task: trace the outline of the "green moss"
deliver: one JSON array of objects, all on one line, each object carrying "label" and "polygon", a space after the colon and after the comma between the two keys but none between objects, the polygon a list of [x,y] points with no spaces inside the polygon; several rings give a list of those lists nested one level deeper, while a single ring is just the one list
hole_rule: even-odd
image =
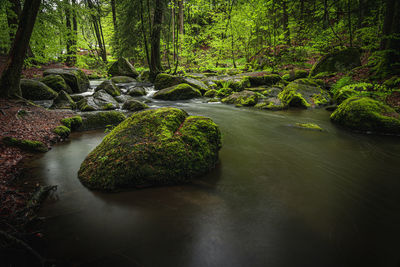
[{"label": "green moss", "polygon": [[360,93],[354,90],[355,89],[347,88],[343,88],[338,90],[337,90],[333,97],[337,104],[340,104],[347,99],[351,97],[355,96],[359,94]]},{"label": "green moss", "polygon": [[134,78],[135,78],[140,75],[139,74],[135,69],[129,62],[127,59],[123,58],[119,58],[117,61],[112,64],[108,71],[108,74],[112,76],[126,76]]},{"label": "green moss", "polygon": [[20,83],[22,95],[25,99],[32,100],[50,100],[56,98],[58,94],[52,89],[43,83],[39,81],[26,79],[21,79]]},{"label": "green moss", "polygon": [[153,98],[157,99],[170,100],[183,100],[190,99],[198,97],[202,97],[200,91],[196,89],[185,83],[183,83],[178,85],[163,89],[154,94]]},{"label": "green moss", "polygon": [[258,96],[256,93],[249,91],[243,91],[241,92],[237,92],[221,100],[222,103],[235,104],[238,106],[252,106],[256,105],[258,100]]},{"label": "green moss", "polygon": [[97,112],[93,113],[85,114],[84,115],[83,121],[81,127],[77,130],[88,130],[104,128],[108,125],[117,125],[126,119],[126,117],[122,112],[116,111],[106,111],[102,112]]},{"label": "green moss", "polygon": [[68,86],[64,79],[59,75],[49,75],[47,76],[46,76],[40,80],[42,82],[48,86],[55,91],[58,92],[62,91],[62,90],[68,93],[73,93],[72,89]]},{"label": "green moss", "polygon": [[116,96],[120,96],[121,94],[121,92],[119,88],[117,87],[113,81],[108,81],[108,80],[103,82],[98,86],[96,87],[95,92],[102,90],[106,91],[107,93],[114,97]]},{"label": "green moss", "polygon": [[103,110],[112,110],[116,109],[115,105],[111,103],[108,103],[104,105],[100,108]]},{"label": "green moss", "polygon": [[180,84],[184,82],[182,77],[175,76],[163,73],[159,73],[161,74],[158,74],[155,80],[154,85],[156,90],[160,90],[174,86]]},{"label": "green moss", "polygon": [[284,74],[282,77],[282,80],[289,81],[291,78],[290,74],[286,73],[288,74]]},{"label": "green moss", "polygon": [[129,100],[124,103],[123,108],[124,109],[131,111],[137,111],[142,110],[148,108],[149,108],[149,106],[139,101],[135,100]]},{"label": "green moss", "polygon": [[82,124],[82,120],[83,121],[81,116],[73,116],[75,117],[66,118],[62,119],[61,122],[62,124],[72,130],[78,129]]},{"label": "green moss", "polygon": [[77,106],[75,102],[70,96],[69,94],[62,90],[62,91],[59,92],[57,97],[54,100],[53,104],[51,108],[62,109],[75,109]]},{"label": "green moss", "polygon": [[134,78],[126,76],[114,76],[116,77],[112,77],[111,80],[114,83],[129,83],[137,81]]},{"label": "green moss", "polygon": [[209,90],[204,94],[205,97],[209,97],[212,98],[217,94],[217,90],[213,89]]},{"label": "green moss", "polygon": [[34,152],[47,152],[48,150],[47,146],[43,143],[39,141],[26,140],[22,140],[11,137],[4,137],[2,140],[3,144],[20,148],[27,151]]},{"label": "green moss", "polygon": [[392,134],[400,134],[400,123],[399,114],[395,110],[380,102],[367,97],[351,97],[343,102],[331,115],[331,119],[332,121],[345,127],[351,129],[358,131],[369,132]]},{"label": "green moss", "polygon": [[190,116],[184,111],[173,108],[163,108],[154,110],[147,110],[133,115],[115,128],[104,138],[103,142],[90,153],[82,164],[78,174],[80,181],[86,186],[93,189],[112,191],[122,188],[172,184],[182,183],[207,172],[214,167],[218,160],[218,151],[221,146],[221,135],[217,125],[208,118],[196,116]]},{"label": "green moss", "polygon": [[383,85],[389,88],[400,88],[400,77],[398,76],[394,76],[389,79],[385,81]]},{"label": "green moss", "polygon": [[323,131],[323,130],[319,125],[311,123],[296,123],[296,127],[301,128],[315,130],[319,131]]},{"label": "green moss", "polygon": [[48,69],[43,72],[44,77],[45,76],[52,75],[60,75],[71,89],[74,93],[81,93],[86,91],[90,87],[90,83],[88,78],[84,72],[82,70],[73,68],[68,68],[70,69]]},{"label": "green moss", "polygon": [[78,109],[81,111],[86,112],[90,111],[94,111],[97,109],[90,105],[88,105],[88,101],[85,97],[84,99],[80,100],[77,104]]},{"label": "green moss", "polygon": [[232,89],[228,87],[229,88],[222,88],[218,90],[217,91],[215,96],[218,97],[222,98],[225,97],[230,96],[228,95],[232,94],[233,90]]},{"label": "green moss", "polygon": [[57,126],[57,127],[53,129],[53,132],[58,135],[62,138],[64,138],[64,139],[68,137],[69,136],[71,132],[70,128],[69,128],[65,126]]}]

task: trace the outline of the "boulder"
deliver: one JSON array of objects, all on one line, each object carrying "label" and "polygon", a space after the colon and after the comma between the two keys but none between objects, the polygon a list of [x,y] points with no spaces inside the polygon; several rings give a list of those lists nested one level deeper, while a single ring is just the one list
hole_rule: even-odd
[{"label": "boulder", "polygon": [[154,85],[156,90],[160,90],[174,86],[179,84],[184,83],[183,77],[170,75],[169,74],[161,73],[156,76],[154,83]]},{"label": "boulder", "polygon": [[58,95],[54,100],[53,104],[51,108],[58,109],[75,109],[77,106],[75,102],[69,95],[69,94],[64,91],[60,91],[58,94]]},{"label": "boulder", "polygon": [[133,97],[144,96],[146,95],[146,91],[145,88],[141,87],[135,87],[131,88],[128,92],[128,96],[129,95]]},{"label": "boulder", "polygon": [[42,82],[57,92],[64,91],[70,94],[73,93],[72,89],[68,86],[64,79],[59,75],[50,75],[46,76],[40,80]]},{"label": "boulder", "polygon": [[153,98],[157,99],[170,100],[183,100],[190,99],[198,97],[202,97],[200,91],[194,88],[189,85],[184,83],[185,84],[181,84],[167,88],[163,89],[159,91],[154,94]]},{"label": "boulder", "polygon": [[347,128],[358,131],[388,134],[400,134],[400,116],[394,109],[379,101],[377,101],[367,97],[360,97],[356,96],[348,99],[338,106],[338,107],[331,115],[331,120],[336,123]]},{"label": "boulder", "polygon": [[71,89],[73,93],[80,93],[85,92],[89,89],[90,85],[89,79],[83,71],[79,69],[73,68],[69,68],[71,69],[48,69],[43,72],[44,77],[51,75],[58,75],[62,77],[65,81],[66,83]]},{"label": "boulder", "polygon": [[113,63],[108,71],[108,74],[112,76],[126,76],[134,78],[135,78],[140,75],[139,74],[133,66],[127,59],[123,58],[119,58],[116,62]]},{"label": "boulder", "polygon": [[89,111],[93,111],[100,110],[100,107],[94,102],[94,98],[92,97],[86,97],[88,98],[81,99],[78,103],[77,101],[77,106],[79,110],[84,112]]},{"label": "boulder", "polygon": [[113,98],[119,103],[125,103],[125,102],[130,100],[134,100],[134,98],[128,95],[121,95]]},{"label": "boulder", "polygon": [[258,98],[257,94],[253,92],[245,90],[245,91],[233,93],[233,94],[221,100],[222,103],[236,104],[238,106],[253,106],[257,104]]},{"label": "boulder", "polygon": [[183,80],[183,82],[188,84],[197,89],[203,94],[208,90],[209,90],[209,88],[206,84],[201,81],[194,78],[188,77],[184,77]]},{"label": "boulder", "polygon": [[101,110],[107,110],[118,109],[119,107],[119,105],[117,101],[109,94],[105,91],[103,90],[99,90],[101,91],[98,91],[93,94],[94,103],[98,106],[99,106]]},{"label": "boulder", "polygon": [[290,107],[301,107],[299,108],[320,107],[329,104],[330,100],[330,97],[328,93],[320,87],[316,80],[310,79],[298,79],[288,84],[284,89],[278,96],[284,105]]},{"label": "boulder", "polygon": [[81,126],[76,130],[80,131],[84,131],[105,128],[110,125],[115,126],[117,125],[126,119],[126,117],[122,112],[118,111],[102,111],[98,112],[82,113],[82,122]]},{"label": "boulder", "polygon": [[205,97],[209,97],[212,98],[217,94],[217,90],[213,89],[209,90],[204,94]]},{"label": "boulder", "polygon": [[277,97],[266,97],[268,98],[264,98],[258,101],[257,105],[255,105],[255,108],[266,110],[273,110],[273,111],[286,109],[287,107],[287,106],[283,104],[281,100]]},{"label": "boulder", "polygon": [[374,86],[373,84],[367,83],[355,83],[357,84],[353,84],[347,85],[338,89],[336,89],[332,90],[333,98],[339,106],[342,102],[349,98],[360,94],[360,92],[373,90]]},{"label": "boulder", "polygon": [[310,75],[312,77],[320,73],[324,73],[325,72],[329,73],[338,72],[344,72],[352,69],[361,65],[360,54],[359,50],[356,48],[348,48],[343,50],[331,53],[324,56],[319,60],[315,63],[311,70]]},{"label": "boulder", "polygon": [[121,95],[121,93],[120,89],[116,86],[114,82],[109,80],[103,81],[100,85],[95,88],[95,92],[97,92],[101,90],[103,90],[105,91],[112,96],[117,96]]},{"label": "boulder", "polygon": [[116,77],[112,77],[111,80],[114,83],[127,83],[136,82],[136,80],[134,78],[126,76],[114,76]]},{"label": "boulder", "polygon": [[149,108],[148,105],[145,104],[139,101],[135,100],[130,100],[124,103],[122,108],[131,111],[138,111]]},{"label": "boulder", "polygon": [[273,85],[277,83],[281,80],[281,77],[277,74],[267,74],[269,75],[253,76],[249,76],[249,80],[252,87],[256,87],[258,86],[265,85],[269,86]]},{"label": "boulder", "polygon": [[153,110],[149,110],[134,114],[111,131],[103,140],[86,158],[81,165],[78,176],[83,185],[91,189],[110,191],[132,187],[142,187],[185,183],[196,177],[206,173],[216,166],[218,159],[218,152],[221,147],[221,136],[218,126],[209,118],[198,116],[189,116],[185,111],[174,108],[161,108]]},{"label": "boulder", "polygon": [[52,89],[45,84],[41,82],[36,80],[26,79],[20,79],[20,84],[22,95],[25,99],[32,100],[50,100],[56,98],[58,94]]}]

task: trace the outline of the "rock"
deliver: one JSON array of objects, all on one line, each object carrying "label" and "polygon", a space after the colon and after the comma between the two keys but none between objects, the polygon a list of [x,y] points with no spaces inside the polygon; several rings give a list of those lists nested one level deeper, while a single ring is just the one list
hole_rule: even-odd
[{"label": "rock", "polygon": [[163,89],[159,91],[154,94],[153,98],[157,99],[170,100],[183,100],[190,99],[198,97],[202,97],[200,91],[194,88],[187,84],[180,84],[178,85]]},{"label": "rock", "polygon": [[257,94],[253,92],[245,90],[245,91],[233,93],[233,94],[221,100],[222,103],[236,104],[238,106],[253,106],[257,104],[258,98]]},{"label": "rock", "polygon": [[109,94],[105,91],[103,90],[99,90],[101,91],[98,91],[93,94],[94,103],[98,106],[99,106],[101,110],[107,110],[118,109],[119,107],[119,105],[117,101]]},{"label": "rock", "polygon": [[81,116],[72,116],[74,117],[65,118],[61,120],[61,122],[63,125],[71,130],[75,130],[81,127],[83,121]]},{"label": "rock", "polygon": [[302,108],[317,107],[323,106],[329,104],[330,98],[328,92],[324,91],[315,80],[311,79],[299,79],[288,84],[284,89],[278,96],[284,105],[290,107],[298,107]]},{"label": "rock", "polygon": [[26,79],[20,79],[20,84],[22,95],[25,99],[32,100],[50,100],[56,98],[58,94],[53,90],[45,84],[41,82],[36,80]]},{"label": "rock", "polygon": [[206,84],[199,80],[189,77],[184,77],[183,80],[183,82],[188,84],[197,89],[203,94],[208,90],[209,90],[209,88]]},{"label": "rock", "polygon": [[331,115],[331,120],[336,123],[347,128],[358,131],[388,134],[400,134],[400,115],[395,110],[381,102],[372,99],[367,97],[359,97],[352,97],[346,100],[341,104],[338,107]]},{"label": "rock", "polygon": [[7,137],[3,137],[2,142],[4,144],[8,146],[12,146],[17,147],[23,150],[31,152],[46,152],[48,151],[48,147],[43,143],[39,141],[25,140],[18,139],[11,137],[5,136]]},{"label": "rock", "polygon": [[83,95],[77,94],[79,95],[70,95],[71,99],[76,102],[78,102],[85,98]]},{"label": "rock", "polygon": [[69,94],[62,90],[62,92],[61,90],[56,98],[55,98],[53,103],[52,108],[57,109],[75,109],[77,106],[75,102],[70,96]]},{"label": "rock", "polygon": [[126,76],[134,78],[135,78],[140,75],[128,60],[124,58],[120,58],[114,63],[113,63],[108,72],[109,75],[114,76]]},{"label": "rock", "polygon": [[283,104],[281,100],[277,97],[270,97],[262,99],[255,105],[255,108],[267,110],[274,110],[274,111],[278,110],[282,110],[287,108],[287,106]]},{"label": "rock", "polygon": [[292,81],[303,78],[307,78],[309,76],[309,72],[305,70],[291,70],[290,72],[282,76],[282,78],[283,80],[291,82]]},{"label": "rock", "polygon": [[138,111],[149,108],[148,105],[145,104],[139,101],[135,100],[130,100],[124,103],[122,108],[131,111]]},{"label": "rock", "polygon": [[140,81],[149,82],[150,78],[150,70],[143,70],[140,74],[139,78],[138,78]]},{"label": "rock", "polygon": [[337,72],[344,72],[352,69],[361,65],[360,56],[360,51],[356,48],[348,48],[343,50],[331,53],[324,56],[316,62],[311,70],[310,75],[312,77],[320,73],[325,72],[330,72],[328,73]]},{"label": "rock", "polygon": [[46,76],[40,80],[42,82],[57,92],[64,91],[70,94],[73,93],[72,89],[68,86],[64,79],[59,75],[50,75]]},{"label": "rock", "polygon": [[141,87],[135,87],[131,88],[128,92],[128,95],[135,97],[141,96],[145,96],[146,95],[146,91],[145,88]]},{"label": "rock", "polygon": [[179,84],[184,83],[183,77],[170,75],[169,74],[161,73],[156,76],[156,78],[154,84],[156,90],[160,90],[174,86]]},{"label": "rock", "polygon": [[57,127],[53,129],[53,132],[59,136],[64,139],[69,137],[69,136],[71,132],[70,128],[69,128],[65,126],[57,126]]},{"label": "rock", "polygon": [[218,127],[211,119],[198,116],[189,116],[185,111],[174,108],[162,108],[136,113],[115,128],[104,138],[103,142],[92,151],[83,162],[78,173],[78,177],[83,185],[91,189],[110,191],[132,187],[140,187],[184,183],[211,170],[216,164],[218,160],[218,152],[221,147],[221,135]]},{"label": "rock", "polygon": [[272,87],[268,89],[263,91],[262,94],[267,97],[277,97],[282,91],[282,89],[278,87]]},{"label": "rock", "polygon": [[118,111],[102,111],[100,112],[83,113],[82,116],[82,125],[76,130],[80,131],[84,131],[98,129],[105,128],[110,125],[115,126],[117,125],[126,119],[126,117],[122,112]]},{"label": "rock", "polygon": [[295,126],[297,128],[306,129],[310,130],[323,131],[323,130],[319,125],[312,123],[296,123]]},{"label": "rock", "polygon": [[258,87],[256,86],[266,85],[268,86],[273,85],[277,83],[281,80],[281,77],[277,74],[268,74],[270,75],[254,76],[249,76],[249,80],[252,87]]},{"label": "rock", "polygon": [[93,111],[100,110],[100,107],[94,102],[94,98],[92,97],[88,97],[81,100],[77,103],[77,106],[79,110],[84,112],[89,111]]},{"label": "rock", "polygon": [[350,84],[336,90],[332,90],[333,96],[333,98],[339,106],[342,102],[349,98],[360,94],[360,92],[365,91],[369,91],[373,89],[374,87],[372,84],[368,83],[358,83],[356,84]]},{"label": "rock", "polygon": [[212,98],[217,94],[217,90],[213,89],[209,90],[204,94],[205,97],[209,97]]},{"label": "rock", "polygon": [[232,89],[228,87],[226,87],[218,89],[215,95],[216,97],[223,98],[228,96],[232,94],[233,92],[233,90]]},{"label": "rock", "polygon": [[134,100],[134,98],[128,95],[121,95],[113,98],[119,103],[125,103],[125,102],[130,100]]},{"label": "rock", "polygon": [[210,87],[213,88],[213,84],[216,84],[216,87],[223,88],[228,88],[228,87],[234,91],[238,92],[243,90],[246,88],[251,87],[250,81],[248,76],[245,76],[241,74],[242,75],[230,76],[215,76],[204,79],[202,81]]},{"label": "rock", "polygon": [[73,68],[69,68],[71,69],[49,69],[45,70],[43,74],[45,77],[51,75],[58,75],[60,76],[64,79],[66,83],[71,89],[73,93],[80,93],[85,92],[89,89],[90,85],[89,79],[83,71],[79,69]]},{"label": "rock", "polygon": [[136,80],[134,78],[126,76],[114,76],[116,77],[112,77],[111,80],[114,83],[118,83],[116,84],[123,83],[127,83],[136,82]]},{"label": "rock", "polygon": [[97,92],[101,90],[103,90],[105,91],[112,96],[117,96],[121,95],[121,93],[120,89],[116,86],[114,82],[109,80],[103,81],[100,85],[95,88],[95,92]]}]

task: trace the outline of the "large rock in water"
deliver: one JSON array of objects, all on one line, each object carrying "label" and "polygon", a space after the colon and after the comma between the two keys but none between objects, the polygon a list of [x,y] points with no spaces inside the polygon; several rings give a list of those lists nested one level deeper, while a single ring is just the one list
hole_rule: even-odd
[{"label": "large rock in water", "polygon": [[82,70],[74,68],[69,68],[71,69],[51,69],[45,70],[43,74],[45,77],[51,75],[58,75],[62,77],[65,81],[67,85],[71,88],[72,92],[77,93],[81,93],[87,91],[90,86],[89,80],[85,73]]},{"label": "large rock in water", "polygon": [[103,90],[102,90],[95,92],[93,95],[94,103],[102,110],[107,110],[118,109],[119,107],[119,105],[117,101],[109,94],[105,91]]},{"label": "large rock in water", "polygon": [[51,108],[60,109],[74,109],[76,108],[76,104],[69,95],[69,94],[64,91],[60,91],[62,92],[59,92],[57,97],[54,100],[53,104]]},{"label": "large rock in water", "polygon": [[128,60],[124,58],[119,58],[116,62],[112,64],[112,65],[108,71],[108,74],[112,76],[126,76],[134,78],[135,78],[140,75],[139,74],[134,67],[130,64]]},{"label": "large rock in water", "polygon": [[157,99],[170,100],[185,100],[194,98],[199,97],[201,97],[201,94],[199,90],[194,88],[187,84],[183,83],[178,85],[163,89],[159,91],[154,94],[153,98]]},{"label": "large rock in water", "polygon": [[25,98],[29,100],[51,100],[57,97],[57,93],[45,84],[41,82],[36,80],[26,79],[21,79],[20,84],[22,95]]},{"label": "large rock in water", "polygon": [[310,72],[311,77],[312,77],[320,73],[326,72],[330,73],[339,72],[343,72],[354,68],[361,65],[360,54],[359,50],[356,48],[349,48],[340,51],[328,54],[323,57],[318,61],[314,65]]},{"label": "large rock in water", "polygon": [[100,85],[95,88],[95,92],[102,90],[106,91],[107,93],[114,97],[122,95],[120,90],[115,84],[112,80],[107,80],[103,82]]},{"label": "large rock in water", "polygon": [[70,94],[73,93],[72,89],[68,86],[63,78],[59,75],[49,75],[39,80],[42,82],[54,90],[54,91],[59,92],[64,91]]},{"label": "large rock in water", "polygon": [[251,91],[249,91],[245,90],[245,91],[233,93],[233,94],[227,97],[222,99],[221,102],[224,103],[232,104],[236,104],[236,106],[253,106],[257,104],[258,98],[257,94]]},{"label": "large rock in water", "polygon": [[400,134],[400,114],[390,107],[380,102],[367,97],[360,97],[356,96],[348,99],[338,106],[338,108],[331,115],[331,120],[336,123],[350,129],[358,131],[388,134]]},{"label": "large rock in water", "polygon": [[122,188],[174,184],[186,182],[195,177],[207,172],[215,166],[218,160],[218,152],[221,147],[221,136],[218,126],[209,118],[197,116],[189,116],[185,111],[174,108],[161,108],[141,112],[133,115],[119,125],[103,139],[102,143],[91,152],[81,165],[78,176],[82,184],[92,189],[112,191]]}]

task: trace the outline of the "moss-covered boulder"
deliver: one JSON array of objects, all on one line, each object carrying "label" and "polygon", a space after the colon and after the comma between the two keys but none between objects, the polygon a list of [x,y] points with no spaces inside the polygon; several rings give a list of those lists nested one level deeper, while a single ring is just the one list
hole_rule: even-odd
[{"label": "moss-covered boulder", "polygon": [[234,91],[230,88],[228,87],[225,87],[218,89],[215,95],[215,97],[224,98],[232,94],[233,92]]},{"label": "moss-covered boulder", "polygon": [[361,65],[360,54],[359,50],[356,48],[348,48],[343,50],[327,54],[320,59],[316,62],[311,70],[310,75],[312,77],[320,73],[326,72],[330,73],[335,72],[344,72],[352,69]]},{"label": "moss-covered boulder", "polygon": [[114,76],[116,77],[112,77],[111,80],[114,83],[120,84],[125,83],[129,83],[136,82],[136,80],[134,78],[126,76]]},{"label": "moss-covered boulder", "polygon": [[77,106],[75,102],[70,96],[69,94],[64,91],[60,91],[58,94],[58,95],[54,100],[53,104],[51,107],[51,108],[56,109],[75,109]]},{"label": "moss-covered boulder", "polygon": [[316,80],[310,79],[298,79],[288,84],[284,89],[278,96],[284,105],[291,107],[307,108],[312,107],[320,107],[326,105],[330,103],[330,97],[328,93],[320,87]]},{"label": "moss-covered boulder", "polygon": [[354,83],[356,84],[351,84],[344,86],[340,88],[335,88],[331,91],[333,95],[333,98],[337,104],[340,104],[347,99],[354,96],[360,95],[361,92],[370,91],[374,90],[374,85],[370,83]]},{"label": "moss-covered boulder", "polygon": [[113,96],[117,96],[121,95],[121,93],[120,89],[116,86],[114,82],[109,80],[103,81],[100,85],[95,88],[95,92],[102,90],[106,91],[109,95]]},{"label": "moss-covered boulder", "polygon": [[294,127],[304,129],[318,131],[323,131],[323,130],[319,125],[312,123],[296,123],[294,126]]},{"label": "moss-covered boulder", "polygon": [[156,90],[160,90],[174,86],[179,84],[184,83],[183,77],[170,75],[169,74],[161,73],[156,76],[154,83],[154,85]]},{"label": "moss-covered boulder", "polygon": [[112,76],[126,76],[130,77],[135,78],[139,76],[139,74],[133,66],[127,59],[123,58],[119,58],[117,61],[112,64],[108,71],[108,74]]},{"label": "moss-covered boulder", "polygon": [[189,77],[184,77],[183,79],[184,83],[186,83],[197,89],[203,94],[208,90],[209,90],[209,87],[203,82],[197,79]]},{"label": "moss-covered boulder", "polygon": [[260,86],[262,85],[266,85],[268,86],[273,85],[277,83],[281,80],[281,77],[277,74],[267,74],[269,75],[253,76],[249,76],[249,80],[252,87]]},{"label": "moss-covered boulder", "polygon": [[246,91],[236,92],[227,97],[222,99],[221,101],[222,103],[235,104],[238,106],[253,106],[257,104],[258,98],[257,94],[251,91],[250,91],[244,90]]},{"label": "moss-covered boulder", "polygon": [[130,89],[129,88],[128,95],[129,95],[133,97],[144,96],[146,95],[146,91],[144,87],[134,87]]},{"label": "moss-covered boulder", "polygon": [[213,89],[210,89],[212,90],[207,90],[209,91],[205,92],[204,96],[207,97],[214,98],[212,97],[216,96],[217,90]]},{"label": "moss-covered boulder", "polygon": [[388,134],[400,134],[400,115],[395,110],[381,102],[372,99],[367,97],[359,97],[352,97],[344,101],[331,115],[331,120],[336,123],[347,128],[358,131]]},{"label": "moss-covered boulder", "polygon": [[124,103],[122,108],[126,110],[133,111],[138,111],[143,110],[149,108],[145,103],[135,100],[130,100]]},{"label": "moss-covered boulder", "polygon": [[266,97],[268,98],[259,99],[258,103],[255,106],[255,108],[266,110],[270,110],[274,111],[286,109],[288,107],[284,104],[283,104],[281,100],[277,97]]},{"label": "moss-covered boulder", "polygon": [[163,89],[159,91],[154,94],[153,98],[157,99],[168,100],[183,100],[201,97],[201,95],[200,91],[187,84],[183,83],[178,85]]},{"label": "moss-covered boulder", "polygon": [[76,102],[78,102],[85,98],[85,96],[78,94],[74,94],[76,95],[70,95],[71,99]]},{"label": "moss-covered boulder", "polygon": [[90,85],[89,79],[83,71],[79,69],[73,68],[69,68],[71,69],[48,69],[44,71],[43,75],[46,77],[50,75],[58,75],[62,77],[65,81],[66,83],[71,89],[73,93],[80,93],[85,92],[89,89]]},{"label": "moss-covered boulder", "polygon": [[107,110],[118,109],[119,107],[119,105],[117,101],[109,94],[105,91],[103,90],[102,90],[95,92],[93,95],[94,103],[102,110]]},{"label": "moss-covered boulder", "polygon": [[63,126],[57,126],[57,127],[53,129],[53,132],[59,136],[64,139],[69,137],[67,136],[69,136],[71,132],[70,128],[67,127],[62,125]]},{"label": "moss-covered boulder", "polygon": [[46,152],[48,151],[48,147],[43,143],[39,141],[25,140],[23,140],[11,137],[5,137],[2,139],[2,143],[8,146],[12,146],[17,147],[23,150],[31,152]]},{"label": "moss-covered boulder", "polygon": [[218,160],[218,152],[221,147],[221,135],[218,127],[211,119],[198,116],[189,116],[185,111],[174,108],[162,108],[154,110],[148,110],[133,115],[115,128],[103,139],[102,143],[91,152],[81,165],[78,175],[81,182],[90,189],[113,191],[130,187],[137,187],[176,184],[190,181],[191,179],[208,172],[215,166]]},{"label": "moss-covered boulder", "polygon": [[72,130],[76,130],[77,129],[81,126],[83,122],[82,117],[77,115],[72,117],[62,119],[61,122],[62,124]]},{"label": "moss-covered boulder", "polygon": [[25,99],[32,100],[51,100],[57,97],[58,94],[52,89],[45,84],[41,82],[36,80],[26,79],[21,79],[20,84],[22,95]]},{"label": "moss-covered boulder", "polygon": [[117,111],[102,111],[98,112],[82,113],[82,122],[81,126],[76,130],[81,131],[82,131],[98,129],[106,128],[108,126],[115,126],[117,125],[126,119],[126,117],[123,112]]},{"label": "moss-covered boulder", "polygon": [[72,89],[68,86],[64,79],[59,75],[49,75],[47,76],[46,76],[40,80],[42,82],[57,92],[64,91],[70,94],[74,93],[73,92]]},{"label": "moss-covered boulder", "polygon": [[77,106],[79,110],[84,112],[100,110],[100,107],[94,102],[94,98],[92,97],[82,98],[78,103],[77,101]]},{"label": "moss-covered boulder", "polygon": [[271,87],[261,92],[261,94],[267,97],[276,97],[282,92],[282,88],[276,87]]}]

